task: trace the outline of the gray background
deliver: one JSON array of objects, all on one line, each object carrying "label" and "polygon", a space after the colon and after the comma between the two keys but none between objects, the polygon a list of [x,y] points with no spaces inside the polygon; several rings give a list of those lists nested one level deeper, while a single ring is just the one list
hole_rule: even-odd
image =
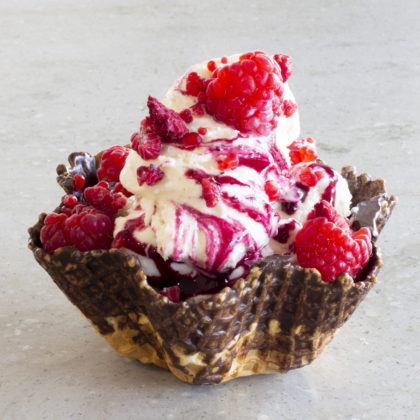
[{"label": "gray background", "polygon": [[[346,418],[350,419],[415,418],[419,386],[419,284],[417,278],[420,249],[419,125],[420,1],[357,1],[347,2],[321,1],[136,1],[0,1],[0,107],[1,181],[0,308],[0,419],[50,419],[67,418],[112,419],[207,419]],[[302,135],[316,138],[323,159],[335,167],[351,163],[361,170],[386,179],[389,191],[398,195],[400,203],[379,241],[386,261],[377,285],[318,360],[308,367],[282,375],[259,376],[236,380],[218,387],[196,387],[184,384],[163,370],[127,360],[111,350],[57,288],[27,250],[27,228],[35,222],[39,212],[53,210],[62,194],[55,182],[55,168],[72,150],[96,152],[116,143],[126,144],[140,122],[148,93],[160,98],[174,79],[182,74],[190,64],[214,57],[255,49],[285,53],[294,57],[295,71],[290,83],[301,109]]]}]

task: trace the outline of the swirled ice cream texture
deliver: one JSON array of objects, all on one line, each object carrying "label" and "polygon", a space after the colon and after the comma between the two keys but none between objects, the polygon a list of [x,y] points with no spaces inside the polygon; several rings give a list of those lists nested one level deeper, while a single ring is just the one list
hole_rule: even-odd
[{"label": "swirled ice cream texture", "polygon": [[[134,150],[130,152],[120,176],[121,184],[134,195],[128,201],[124,216],[117,218],[114,235],[123,230],[127,221],[142,217],[143,226],[133,232],[134,240],[153,248],[166,260],[171,261],[172,268],[183,274],[195,274],[197,270],[206,273],[220,273],[227,272],[233,277],[241,274],[240,266],[245,260],[248,264],[265,255],[287,252],[293,233],[286,244],[281,244],[271,238],[276,235],[280,225],[291,219],[297,220],[297,228],[304,223],[308,214],[321,198],[330,181],[327,176],[309,191],[305,199],[293,214],[284,213],[278,204],[269,202],[264,186],[269,179],[283,183],[291,182],[281,172],[288,163],[287,145],[298,137],[300,129],[298,111],[290,117],[281,116],[276,130],[268,136],[245,135],[206,114],[200,117],[194,115],[192,122],[187,125],[190,131],[197,131],[201,126],[207,129],[202,145],[192,150],[184,150],[170,144],[163,144],[162,151],[157,159],[144,161]],[[195,104],[197,98],[183,94],[185,75],[171,87],[163,100],[167,107],[179,112]],[[200,174],[205,174],[217,180],[220,187],[222,198],[215,207],[208,207],[203,197]],[[136,174],[138,166],[157,164],[164,173],[162,180],[152,186],[138,184]],[[219,169],[217,158],[219,154],[218,147],[226,154],[246,151],[251,160],[234,168],[223,171]],[[347,213],[351,197],[347,187],[337,174],[338,184],[335,202],[337,207]],[[142,257],[143,266],[147,275],[158,275],[158,269],[150,258]],[[205,63],[191,67],[186,74],[193,70],[203,77],[211,76]],[[285,98],[295,100],[286,82],[284,93]],[[238,56],[231,56],[228,62],[236,61]],[[186,176],[187,171],[192,171],[194,175]]]}]

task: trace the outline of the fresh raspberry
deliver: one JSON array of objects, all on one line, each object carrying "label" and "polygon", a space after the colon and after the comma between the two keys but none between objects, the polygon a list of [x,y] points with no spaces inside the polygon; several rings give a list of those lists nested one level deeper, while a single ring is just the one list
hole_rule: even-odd
[{"label": "fresh raspberry", "polygon": [[81,251],[85,251],[97,249],[109,249],[113,236],[113,224],[110,218],[105,214],[91,207],[87,207],[78,212],[76,212],[66,219],[64,223],[64,232],[69,243],[77,248]]},{"label": "fresh raspberry", "polygon": [[196,72],[192,72],[188,74],[186,81],[186,93],[189,95],[197,97],[200,93],[205,91],[206,87],[206,83],[205,79],[201,78]]},{"label": "fresh raspberry", "polygon": [[54,250],[61,247],[68,246],[69,244],[64,232],[64,224],[67,218],[67,214],[59,214],[52,212],[45,217],[44,221],[44,225],[41,230],[40,235],[40,239],[44,249],[51,254],[55,251]]},{"label": "fresh raspberry", "polygon": [[292,73],[292,60],[289,56],[281,54],[275,54],[273,58],[278,64],[280,66],[282,78],[283,82],[286,82],[288,80]]},{"label": "fresh raspberry", "polygon": [[221,196],[220,189],[219,185],[213,180],[210,178],[203,178],[201,181],[203,197],[206,203],[207,207],[215,207],[220,200]]},{"label": "fresh raspberry", "polygon": [[315,142],[311,137],[306,139],[301,139],[293,141],[288,147],[289,151],[290,149],[289,154],[291,161],[293,165],[303,162],[311,162],[317,160],[318,155]]},{"label": "fresh raspberry", "polygon": [[122,194],[118,193],[112,193],[105,187],[98,184],[94,186],[86,188],[84,192],[84,196],[88,203],[89,203],[95,208],[103,212],[112,218],[118,211],[120,209],[124,207],[126,203],[126,198]]},{"label": "fresh raspberry", "polygon": [[169,300],[175,303],[179,302],[180,300],[180,287],[176,285],[174,286],[163,288],[160,292],[160,293],[162,296],[166,296]]},{"label": "fresh raspberry", "polygon": [[201,135],[195,132],[191,132],[182,137],[182,143],[185,148],[189,150],[195,149],[196,147],[200,146],[202,142],[202,138]]},{"label": "fresh raspberry", "polygon": [[283,89],[281,71],[277,63],[264,53],[259,51],[243,54],[237,62],[224,66],[214,71],[206,89],[206,95],[205,104],[207,112],[220,120],[244,133],[250,133],[266,135],[277,126],[278,119],[282,112],[281,108]]},{"label": "fresh raspberry", "polygon": [[300,265],[306,268],[316,268],[321,274],[323,281],[332,282],[342,273],[348,273],[354,280],[362,270],[369,260],[372,249],[371,240],[371,235],[369,229],[363,228],[356,232],[349,231],[341,228],[328,220],[324,217],[317,217],[306,222],[301,230],[297,233],[295,241],[297,258]]},{"label": "fresh raspberry", "polygon": [[97,175],[99,180],[110,182],[118,182],[120,173],[124,166],[129,150],[122,146],[117,145],[109,148],[102,154],[100,166],[97,171]]},{"label": "fresh raspberry", "polygon": [[84,186],[86,181],[84,176],[78,174],[76,175],[75,175],[73,180],[74,184],[74,191],[80,191]]},{"label": "fresh raspberry", "polygon": [[216,158],[218,165],[218,169],[222,171],[224,171],[228,169],[235,169],[239,164],[239,160],[236,154],[232,153],[230,153],[226,155],[220,155]]},{"label": "fresh raspberry", "polygon": [[216,68],[216,64],[214,60],[210,60],[207,64],[207,67],[209,71],[213,72]]},{"label": "fresh raspberry", "polygon": [[271,180],[270,180],[266,182],[264,186],[264,189],[268,197],[270,202],[276,201],[280,196],[280,190],[277,186],[275,182]]},{"label": "fresh raspberry", "polygon": [[282,106],[283,112],[286,118],[292,116],[297,109],[297,104],[290,100],[284,100]]},{"label": "fresh raspberry", "polygon": [[345,231],[351,231],[349,220],[343,216],[339,213],[337,211],[330,203],[325,200],[322,200],[314,206],[314,209],[308,214],[307,219],[308,220],[314,219],[318,217],[323,217]]},{"label": "fresh raspberry", "polygon": [[192,122],[193,120],[193,118],[192,113],[190,109],[184,109],[184,110],[179,113],[181,114],[179,114],[184,121],[188,124]]},{"label": "fresh raspberry", "polygon": [[190,107],[192,113],[198,117],[204,116],[204,112],[202,103],[198,103]]},{"label": "fresh raspberry", "polygon": [[178,113],[166,107],[156,99],[150,96],[148,98],[147,105],[149,109],[150,119],[150,123],[153,131],[161,137],[162,141],[171,142],[181,139],[184,135],[188,133],[188,129],[184,121]]},{"label": "fresh raspberry", "polygon": [[133,150],[137,151],[140,156],[145,160],[156,159],[160,155],[161,149],[161,140],[159,136],[153,131],[150,122],[150,118],[148,117],[143,119],[141,123],[139,132],[134,133],[131,138],[131,142]]},{"label": "fresh raspberry", "polygon": [[313,187],[325,176],[325,172],[321,168],[314,166],[299,165],[294,167],[293,168],[296,175],[297,180],[303,184],[308,187]]},{"label": "fresh raspberry", "polygon": [[140,166],[137,170],[137,180],[139,185],[141,186],[145,183],[150,186],[154,185],[164,177],[164,173],[157,165],[151,164],[148,166]]},{"label": "fresh raspberry", "polygon": [[129,197],[133,195],[133,194],[123,187],[123,185],[119,182],[117,182],[114,186],[113,193],[122,193],[125,197]]},{"label": "fresh raspberry", "polygon": [[76,196],[73,194],[67,194],[63,199],[63,203],[66,207],[71,208],[78,204],[78,200]]}]

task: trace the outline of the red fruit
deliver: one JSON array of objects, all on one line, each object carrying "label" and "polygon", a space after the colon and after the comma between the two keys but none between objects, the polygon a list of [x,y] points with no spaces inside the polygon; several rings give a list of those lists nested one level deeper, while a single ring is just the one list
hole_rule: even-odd
[{"label": "red fruit", "polygon": [[186,93],[189,95],[197,97],[201,92],[205,91],[206,85],[206,83],[204,79],[199,76],[196,72],[192,72],[188,74],[186,81]]},{"label": "red fruit", "polygon": [[119,181],[119,177],[120,173],[124,166],[129,150],[122,146],[117,145],[109,148],[102,154],[100,166],[97,171],[98,179],[103,180],[109,182],[115,182]]},{"label": "red fruit", "polygon": [[215,207],[220,200],[221,196],[220,189],[219,185],[212,179],[210,178],[203,178],[201,181],[203,197],[208,207]]},{"label": "red fruit", "polygon": [[157,165],[151,164],[148,166],[140,166],[137,170],[137,181],[140,186],[145,183],[150,186],[154,185],[164,177],[164,173]]},{"label": "red fruit", "polygon": [[150,119],[150,123],[152,130],[162,138],[162,141],[170,142],[178,140],[188,133],[188,129],[184,121],[178,113],[166,107],[156,99],[150,96],[149,97],[147,103],[149,109]]},{"label": "red fruit", "polygon": [[63,203],[66,207],[71,208],[78,204],[78,200],[76,196],[72,194],[69,194],[65,196],[63,200]]},{"label": "red fruit", "polygon": [[235,169],[239,164],[239,160],[236,154],[232,153],[231,153],[227,155],[222,155],[217,158],[218,166],[219,170],[223,171],[229,169]]},{"label": "red fruit", "polygon": [[83,187],[84,186],[86,181],[85,180],[84,176],[80,175],[75,175],[74,178],[74,191],[80,191]]},{"label": "red fruit", "polygon": [[169,300],[176,303],[180,301],[180,290],[179,286],[175,286],[177,285],[169,287],[163,288],[160,292],[160,293],[162,296],[166,296]]},{"label": "red fruit", "polygon": [[293,102],[290,100],[284,100],[282,106],[283,112],[286,118],[287,118],[293,115],[297,108],[297,104]]},{"label": "red fruit", "polygon": [[216,65],[215,61],[211,60],[207,63],[207,66],[208,70],[212,72],[216,69]]},{"label": "red fruit", "polygon": [[316,160],[318,156],[315,141],[311,138],[296,140],[289,145],[288,147],[290,151],[289,154],[291,161],[293,165],[298,163],[305,162],[311,162]]},{"label": "red fruit", "polygon": [[297,176],[298,180],[305,185],[309,187],[314,187],[325,174],[323,170],[316,167],[304,166],[301,168],[299,168],[299,172]]},{"label": "red fruit", "polygon": [[277,63],[280,66],[282,78],[283,82],[286,82],[288,80],[292,73],[292,60],[289,56],[281,54],[275,54],[273,58]]},{"label": "red fruit", "polygon": [[226,57],[222,57],[221,59],[221,63],[226,64],[228,62],[228,58]]},{"label": "red fruit", "polygon": [[281,72],[279,67],[274,60],[262,52],[253,52],[242,55],[237,62],[227,65],[215,70],[207,86],[205,102],[206,109],[209,114],[244,133],[250,133],[266,135],[277,126],[278,119],[282,112],[281,107],[283,91],[283,86]]},{"label": "red fruit", "polygon": [[181,117],[187,124],[192,122],[193,121],[193,117],[190,109],[183,109],[185,110],[181,111],[179,115],[181,116]]},{"label": "red fruit", "polygon": [[108,249],[111,243],[113,236],[113,224],[110,218],[105,214],[91,207],[87,207],[78,212],[75,213],[66,219],[64,225],[64,232],[69,243],[77,248],[81,251],[86,251],[96,249]]},{"label": "red fruit", "polygon": [[113,191],[113,193],[122,193],[124,196],[129,197],[133,195],[132,193],[125,189],[121,183],[119,182],[115,184]]},{"label": "red fruit", "polygon": [[120,209],[124,207],[126,203],[126,198],[122,194],[118,193],[112,193],[105,187],[98,184],[94,186],[86,188],[84,192],[84,196],[87,201],[95,208],[103,212],[112,218],[118,211]]},{"label": "red fruit", "polygon": [[198,133],[203,136],[207,133],[207,128],[203,127],[201,127],[198,129]]},{"label": "red fruit", "polygon": [[199,133],[193,132],[191,132],[187,134],[182,138],[182,143],[185,148],[187,149],[191,149],[191,150],[199,146],[202,142],[202,138]]},{"label": "red fruit", "polygon": [[308,215],[307,220],[314,219],[318,217],[323,217],[345,231],[351,231],[350,223],[349,223],[348,219],[343,216],[339,213],[337,211],[330,203],[325,200],[323,200],[316,204],[314,208]]},{"label": "red fruit", "polygon": [[54,212],[48,214],[44,220],[44,225],[41,230],[40,235],[40,239],[42,244],[45,251],[51,254],[53,253],[55,249],[69,245],[69,244],[64,232],[64,224],[67,218],[67,214],[58,214]]},{"label": "red fruit", "polygon": [[321,274],[323,281],[333,282],[341,273],[347,273],[355,279],[365,266],[369,260],[372,249],[370,229],[363,228],[356,232],[354,232],[344,229],[329,221],[324,217],[317,217],[306,222],[303,227],[298,233],[295,240],[297,259],[301,266],[307,268],[316,268]]},{"label": "red fruit", "polygon": [[156,159],[160,155],[161,149],[161,140],[159,136],[153,131],[150,122],[150,118],[148,117],[141,121],[141,123],[139,132],[134,133],[131,138],[131,142],[133,150],[137,151],[141,157],[145,160]]},{"label": "red fruit", "polygon": [[266,182],[264,186],[264,189],[268,197],[270,202],[276,201],[280,196],[281,192],[274,181],[270,180]]}]

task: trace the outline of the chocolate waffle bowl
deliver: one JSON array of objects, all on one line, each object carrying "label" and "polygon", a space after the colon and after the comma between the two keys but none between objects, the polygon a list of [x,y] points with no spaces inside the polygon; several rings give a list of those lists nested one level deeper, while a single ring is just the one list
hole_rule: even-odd
[{"label": "chocolate waffle bowl", "polygon": [[[375,283],[382,262],[379,249],[374,245],[370,261],[356,282],[347,274],[340,275],[334,283],[324,282],[316,269],[304,269],[285,256],[272,256],[261,260],[252,267],[249,275],[216,294],[202,296],[174,304],[149,285],[137,255],[126,249],[97,250],[81,252],[72,247],[59,248],[51,255],[43,249],[40,240],[40,233],[46,213],[42,213],[36,225],[29,229],[29,246],[38,262],[49,274],[57,285],[116,351],[129,358],[156,365],[169,370],[180,380],[194,384],[219,384],[241,376],[287,371],[307,365],[319,356],[341,326],[350,316]],[[342,173],[349,183],[353,207],[351,221],[354,226],[371,228],[374,243],[396,204],[396,198],[386,194],[383,179],[372,180],[367,174],[357,175],[352,167],[344,167]],[[69,156],[70,168],[60,164],[57,169],[59,183],[67,193],[73,192],[73,177],[80,173],[88,180],[96,181],[96,157],[81,152]]]}]

